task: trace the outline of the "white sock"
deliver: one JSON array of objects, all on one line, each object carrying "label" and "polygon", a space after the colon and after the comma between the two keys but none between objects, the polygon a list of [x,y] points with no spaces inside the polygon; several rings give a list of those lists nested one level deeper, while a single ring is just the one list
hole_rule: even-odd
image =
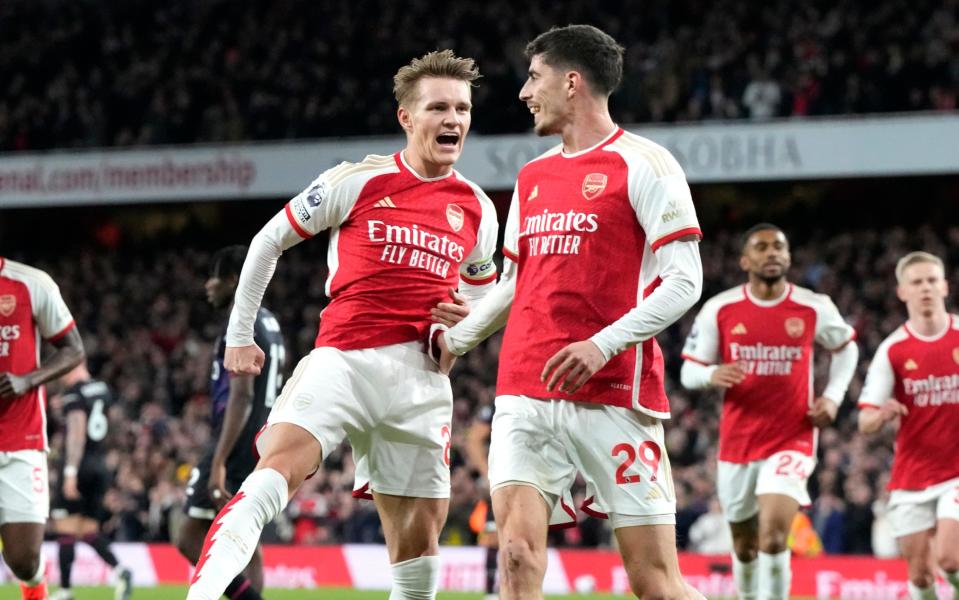
[{"label": "white sock", "polygon": [[22,582],[28,587],[34,587],[42,583],[45,578],[45,559],[42,550],[39,557],[38,569],[32,578]]},{"label": "white sock", "polygon": [[758,558],[758,600],[788,600],[791,582],[790,552],[788,549],[776,554],[770,554],[759,551]]},{"label": "white sock", "polygon": [[917,586],[911,581],[908,582],[909,595],[912,600],[936,600],[938,598],[935,587],[935,583],[929,587],[921,588]]},{"label": "white sock", "polygon": [[237,493],[216,517],[209,531],[186,600],[218,600],[232,579],[248,565],[258,543],[264,526],[278,515],[288,503],[288,483],[280,473],[272,469],[267,468],[254,471],[248,476]]},{"label": "white sock", "polygon": [[435,599],[437,589],[440,560],[439,556],[424,556],[392,564],[392,574],[393,584],[389,600],[431,600]]},{"label": "white sock", "polygon": [[758,580],[756,575],[757,559],[747,562],[742,562],[734,552],[732,555],[732,568],[733,576],[737,591],[741,600],[755,600],[757,596],[758,586]]}]

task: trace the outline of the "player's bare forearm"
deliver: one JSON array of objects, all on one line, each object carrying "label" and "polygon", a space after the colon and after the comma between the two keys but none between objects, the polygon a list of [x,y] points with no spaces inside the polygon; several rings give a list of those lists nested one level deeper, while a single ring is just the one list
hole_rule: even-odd
[{"label": "player's bare forearm", "polygon": [[872,434],[878,432],[884,423],[881,417],[880,411],[878,409],[870,408],[860,410],[858,417],[858,429],[860,433],[867,434]]},{"label": "player's bare forearm", "polygon": [[807,417],[814,426],[818,428],[823,428],[832,424],[835,420],[838,410],[838,402],[832,400],[823,395],[815,400],[814,404],[807,413]]},{"label": "player's bare forearm", "polygon": [[251,414],[254,395],[254,375],[235,375],[230,380],[230,392],[225,412],[221,432],[213,456],[213,465],[225,465],[227,459],[232,452]]},{"label": "player's bare forearm", "polygon": [[85,414],[82,410],[71,410],[66,417],[65,454],[64,466],[78,468],[82,460],[86,441],[87,418]]},{"label": "player's bare forearm", "polygon": [[861,433],[867,434],[871,434],[880,430],[886,422],[893,421],[899,417],[907,415],[909,411],[906,406],[893,399],[889,399],[880,407],[876,408],[869,406],[865,407],[859,412],[858,421],[858,428]]},{"label": "player's bare forearm", "polygon": [[50,343],[56,348],[55,352],[44,360],[42,366],[35,370],[19,376],[8,373],[0,373],[0,398],[15,398],[37,387],[66,373],[81,363],[84,357],[82,340],[76,328],[72,328],[68,333],[58,340]]}]

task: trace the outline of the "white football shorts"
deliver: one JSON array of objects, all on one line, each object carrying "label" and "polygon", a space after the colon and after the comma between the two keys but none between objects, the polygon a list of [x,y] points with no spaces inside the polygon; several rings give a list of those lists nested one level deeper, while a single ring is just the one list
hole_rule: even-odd
[{"label": "white football shorts", "polygon": [[580,509],[593,516],[610,519],[614,528],[638,525],[675,524],[675,496],[670,466],[665,450],[663,426],[660,420],[628,408],[560,400],[541,400],[523,396],[504,395],[496,398],[490,445],[489,476],[491,491],[507,485],[522,484],[537,488],[551,510],[550,527],[559,528],[574,525],[577,519],[570,492],[578,471],[587,483],[586,499]]},{"label": "white football shorts", "polygon": [[900,537],[935,528],[937,520],[946,519],[959,520],[959,479],[953,479],[929,487],[923,490],[893,490],[890,495],[888,518],[894,537]]},{"label": "white football shorts", "polygon": [[423,351],[418,341],[375,348],[343,351],[330,347],[318,347],[301,360],[270,413],[267,426],[280,422],[296,424],[308,431],[319,441],[324,458],[333,452],[346,436],[350,439],[356,464],[355,496],[372,498],[372,492],[409,497],[448,498],[450,494],[450,462],[452,392],[449,379]]},{"label": "white football shorts", "polygon": [[49,493],[47,459],[45,452],[38,450],[23,450],[11,452],[0,452],[0,525],[8,523],[46,523],[49,513]]},{"label": "white football shorts", "polygon": [[747,521],[759,513],[758,496],[768,494],[779,494],[794,498],[803,508],[812,504],[807,488],[808,480],[816,465],[815,458],[797,451],[780,451],[767,458],[746,463],[737,463],[718,461],[717,476],[717,495],[724,514],[728,522],[735,523]]}]

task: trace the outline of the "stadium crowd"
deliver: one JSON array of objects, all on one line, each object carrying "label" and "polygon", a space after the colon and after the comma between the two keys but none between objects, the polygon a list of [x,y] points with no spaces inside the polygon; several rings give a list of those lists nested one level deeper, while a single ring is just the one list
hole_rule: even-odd
[{"label": "stadium crowd", "polygon": [[[56,277],[84,335],[92,371],[115,387],[121,402],[110,412],[109,463],[117,475],[105,503],[107,527],[116,540],[168,540],[181,513],[187,476],[209,437],[208,381],[213,340],[220,331],[225,315],[215,315],[202,296],[209,254],[184,240],[178,251],[108,245],[31,261]],[[959,287],[959,225],[939,229],[871,228],[794,235],[791,281],[829,294],[858,333],[862,361],[836,425],[822,432],[818,468],[811,481],[813,505],[807,514],[826,552],[895,553],[884,527],[885,484],[892,453],[891,434],[869,440],[855,433],[855,404],[870,359],[882,338],[904,320],[904,310],[892,291],[894,261],[910,249],[922,248],[945,257],[953,290]],[[725,527],[718,527],[714,491],[719,398],[715,393],[688,393],[679,386],[680,350],[696,311],[691,311],[680,323],[659,336],[665,355],[673,419],[667,423],[667,442],[678,494],[678,530],[680,545],[690,550],[723,549]],[[373,504],[352,499],[353,463],[347,447],[331,456],[322,472],[306,483],[267,537],[271,541],[311,544],[381,541],[381,534]],[[468,519],[485,485],[463,453],[465,434],[479,408],[493,402],[499,335],[461,359],[454,372],[453,492],[450,516],[443,538],[449,545],[474,542]],[[284,255],[264,303],[276,313],[284,328],[292,364],[312,347],[323,298],[323,243],[303,244]],[[706,298],[745,279],[737,264],[740,250],[738,230],[710,230],[703,244]],[[581,526],[554,534],[554,543],[590,546],[610,544],[609,527],[580,513]],[[826,360],[821,352],[816,374],[825,374]],[[60,440],[54,435],[53,460],[57,460]],[[58,399],[53,395],[50,414],[56,415]]]},{"label": "stadium crowd", "polygon": [[611,102],[615,115],[629,123],[955,109],[959,82],[959,56],[954,47],[959,31],[957,3],[926,0],[767,2],[759,6],[746,0],[684,0],[524,3],[503,0],[451,4],[443,15],[425,0],[397,4],[382,0],[347,5],[341,2],[300,0],[186,1],[141,0],[120,3],[51,1],[1,3],[0,70],[7,76],[0,97],[0,152],[54,148],[300,138],[396,133],[390,77],[401,62],[437,47],[451,47],[463,55],[476,58],[484,77],[475,95],[474,130],[487,134],[528,130],[528,111],[515,99],[527,69],[521,51],[534,32],[569,22],[595,22],[628,48],[624,86]]}]

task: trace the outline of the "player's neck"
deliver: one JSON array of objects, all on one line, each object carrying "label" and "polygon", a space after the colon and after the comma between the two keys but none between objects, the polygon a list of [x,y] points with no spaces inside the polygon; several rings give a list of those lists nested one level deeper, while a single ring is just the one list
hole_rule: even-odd
[{"label": "player's neck", "polygon": [[934,337],[942,333],[949,325],[950,314],[946,311],[936,311],[927,316],[922,314],[910,315],[908,323],[910,328],[917,334],[924,337]]},{"label": "player's neck", "polygon": [[402,151],[402,156],[406,166],[422,179],[434,179],[446,176],[452,171],[453,165],[432,163],[426,160],[421,156],[407,148]]},{"label": "player's neck", "polygon": [[591,148],[606,139],[618,129],[605,107],[601,110],[593,107],[574,114],[562,131],[563,151],[568,154],[572,154]]},{"label": "player's neck", "polygon": [[751,277],[749,284],[750,295],[759,300],[766,301],[776,300],[782,297],[786,290],[788,283],[784,277],[773,282],[768,282],[761,279],[752,279]]}]

